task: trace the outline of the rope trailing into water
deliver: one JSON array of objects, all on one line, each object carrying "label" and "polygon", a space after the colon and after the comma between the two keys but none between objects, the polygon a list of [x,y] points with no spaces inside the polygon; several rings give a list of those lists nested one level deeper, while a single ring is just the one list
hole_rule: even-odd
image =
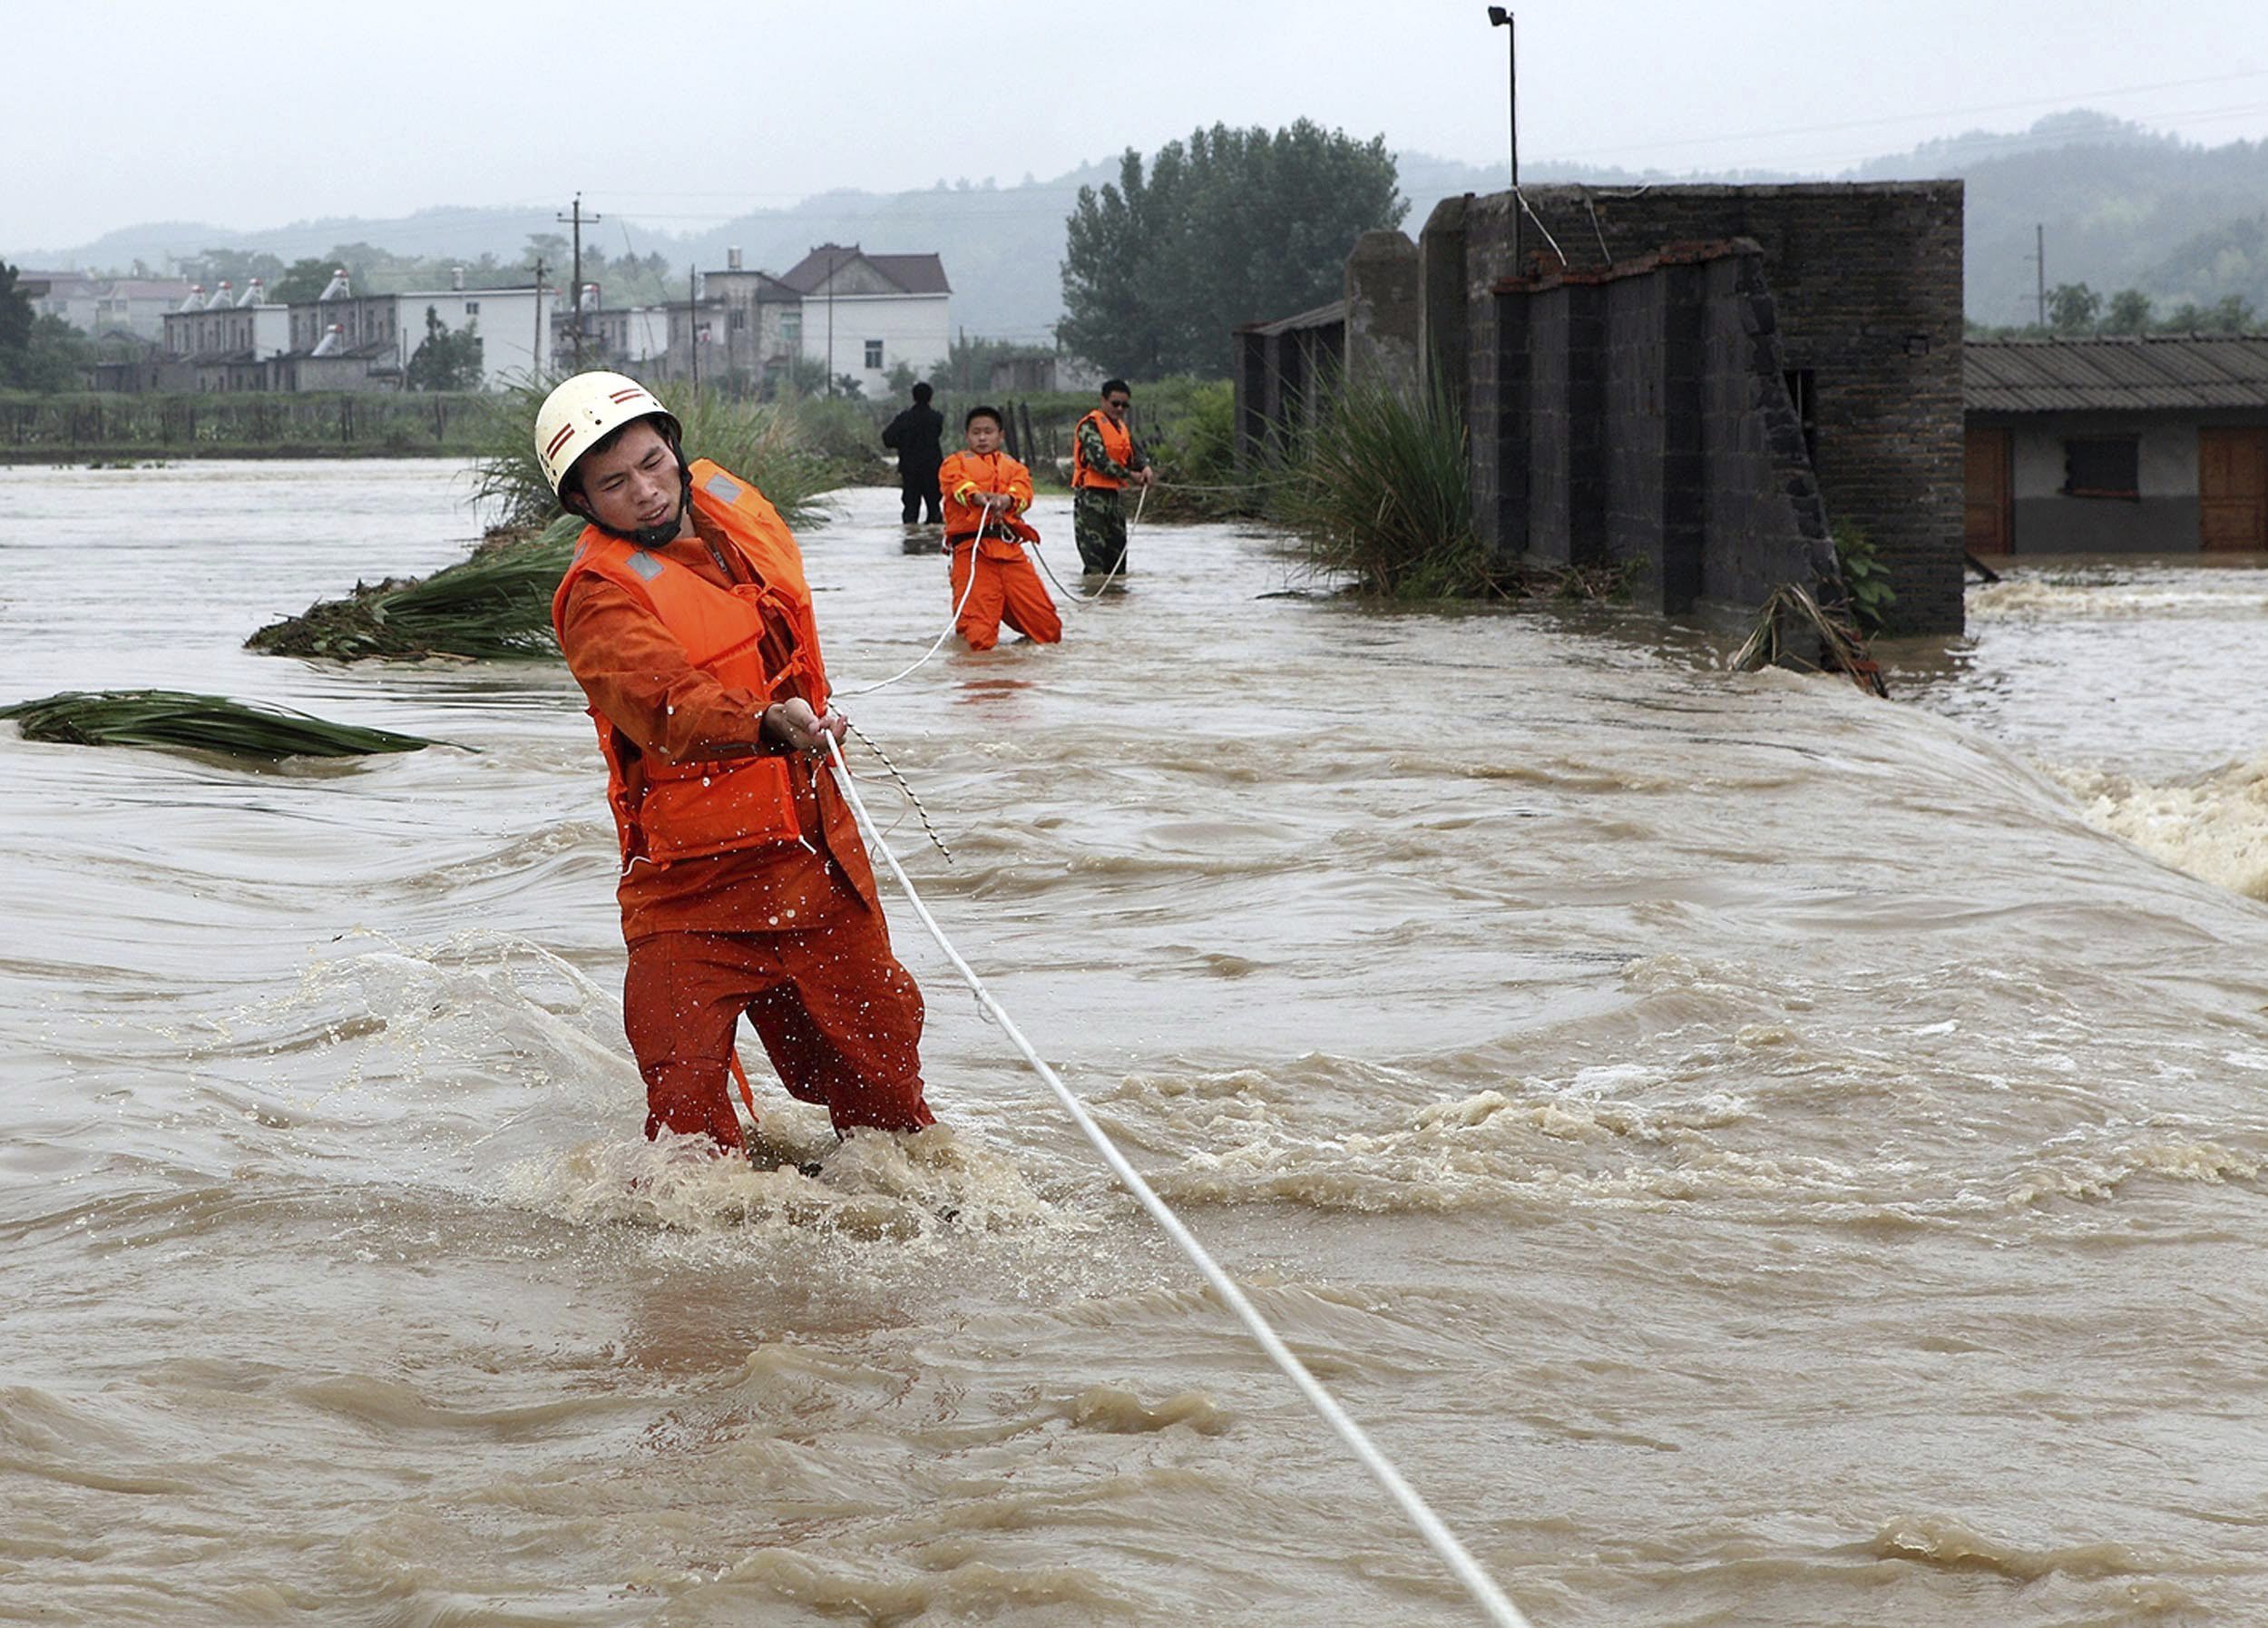
[{"label": "rope trailing into water", "polygon": [[[1037,554],[1042,568],[1058,591],[1078,609],[1082,609],[1101,596],[1122,568],[1130,547],[1133,531],[1139,525],[1149,486],[1145,483],[1138,495],[1136,512],[1128,524],[1128,544],[1120,551],[1110,570],[1092,593],[1083,593],[1070,588],[1054,574],[1042,553]],[[1036,551],[1039,545],[1036,540],[1031,544]]]},{"label": "rope trailing into water", "polygon": [[828,747],[837,775],[862,830],[875,846],[923,924],[983,1008],[1034,1070],[1118,1178],[1186,1255],[1279,1369],[1284,1372],[1413,1522],[1425,1540],[1497,1628],[1532,1628],[1531,1624],[1369,1437],[1293,1352],[1229,1275],[1126,1158],[1080,1101],[1041,1056],[943,931],[886,843],[881,842],[841,753],[840,744],[829,736]]},{"label": "rope trailing into water", "polygon": [[855,724],[846,721],[846,729],[880,760],[885,769],[911,804],[930,840],[950,865],[953,857],[932,823],[924,804],[886,753]]},{"label": "rope trailing into water", "polygon": [[946,625],[927,651],[914,662],[888,678],[870,684],[834,690],[833,693],[839,696],[855,696],[872,693],[887,687],[911,675],[935,655],[946,639],[955,632],[961,613],[973,591],[977,576],[976,549],[981,544],[991,515],[988,509],[980,520],[979,529],[970,545],[972,552],[969,574],[959,600],[955,603]]}]

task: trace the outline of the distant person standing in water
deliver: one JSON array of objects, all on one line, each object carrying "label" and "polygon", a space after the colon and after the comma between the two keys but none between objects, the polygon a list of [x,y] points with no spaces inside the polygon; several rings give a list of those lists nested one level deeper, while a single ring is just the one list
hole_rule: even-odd
[{"label": "distant person standing in water", "polygon": [[934,392],[930,384],[922,381],[912,387],[913,404],[894,417],[881,434],[884,446],[897,453],[903,503],[902,521],[910,525],[924,518],[931,525],[941,524],[939,474],[943,461],[942,440],[943,416],[930,405]]},{"label": "distant person standing in water", "polygon": [[1123,574],[1128,533],[1119,494],[1127,485],[1149,485],[1155,477],[1149,461],[1134,442],[1127,419],[1131,392],[1125,379],[1112,378],[1101,386],[1101,405],[1080,421],[1074,435],[1074,539],[1087,574]]},{"label": "distant person standing in water", "polygon": [[965,449],[946,459],[939,476],[947,514],[944,528],[958,631],[973,651],[993,649],[1002,622],[1034,642],[1053,643],[1061,639],[1061,620],[1022,546],[1039,536],[1023,517],[1033,498],[1029,469],[1002,450],[1002,428],[1000,410],[986,405],[972,407],[964,421]]}]

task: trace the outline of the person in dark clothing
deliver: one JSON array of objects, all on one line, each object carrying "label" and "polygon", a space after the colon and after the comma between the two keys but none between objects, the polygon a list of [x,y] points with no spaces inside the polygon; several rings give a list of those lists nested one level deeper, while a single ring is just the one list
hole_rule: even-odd
[{"label": "person in dark clothing", "polygon": [[942,525],[939,476],[943,456],[941,445],[944,417],[930,405],[934,390],[926,381],[912,387],[913,405],[896,416],[882,432],[882,445],[897,452],[903,499],[903,521],[909,525],[924,517],[929,525]]}]

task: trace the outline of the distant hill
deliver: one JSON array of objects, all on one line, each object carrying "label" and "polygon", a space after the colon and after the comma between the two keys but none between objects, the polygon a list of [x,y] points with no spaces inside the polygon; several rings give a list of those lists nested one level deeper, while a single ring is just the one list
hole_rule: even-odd
[{"label": "distant hill", "polygon": [[168,261],[217,248],[273,253],[288,263],[299,258],[319,256],[342,243],[368,242],[400,255],[460,256],[470,261],[487,250],[507,260],[515,257],[532,234],[559,231],[551,209],[445,206],[398,218],[335,217],[250,231],[198,222],[171,221],[142,223],[112,230],[88,243],[66,249],[12,249],[0,251],[12,263],[50,269],[80,268],[124,272],[138,260],[153,271],[162,270]]},{"label": "distant hill", "polygon": [[2209,306],[2230,293],[2244,294],[2268,312],[2268,260],[2261,255],[2262,216],[2268,211],[2268,142],[2200,148],[2098,113],[2073,113],[2043,119],[2021,137],[1971,134],[1861,166],[1857,178],[1958,176],[1967,181],[1966,305],[1971,318],[1996,324],[2029,321],[2037,313],[2036,228],[2045,227],[2046,283],[2083,282],[2101,293],[2138,287],[2165,311],[2186,299]]},{"label": "distant hill", "polygon": [[[1561,163],[1523,167],[1523,180],[1616,186],[1705,181],[1963,178],[1968,188],[1966,305],[1972,318],[1997,324],[2028,319],[2033,311],[2035,226],[2046,227],[2048,283],[2084,281],[2102,293],[2138,286],[2165,310],[2186,299],[2208,306],[2234,292],[2268,313],[2268,142],[2203,148],[2093,112],[2051,114],[2023,132],[1971,132],[1870,161],[1838,176],[1755,171],[1672,173]],[[953,287],[953,320],[970,335],[1039,342],[1060,317],[1063,226],[1080,188],[1116,179],[1115,156],[1051,179],[1002,187],[959,183],[886,195],[840,190],[680,234],[613,219],[597,229],[608,252],[663,253],[678,269],[722,267],[728,248],[739,247],[748,266],[783,270],[820,241],[858,242],[876,251],[939,251]],[[560,230],[551,209],[441,207],[393,220],[332,218],[251,233],[191,221],[127,227],[75,248],[5,252],[16,264],[127,269],[218,247],[271,252],[287,261],[361,241],[403,255],[519,258],[530,237]],[[1405,152],[1397,156],[1412,233],[1442,197],[1501,189],[1504,169]]]}]

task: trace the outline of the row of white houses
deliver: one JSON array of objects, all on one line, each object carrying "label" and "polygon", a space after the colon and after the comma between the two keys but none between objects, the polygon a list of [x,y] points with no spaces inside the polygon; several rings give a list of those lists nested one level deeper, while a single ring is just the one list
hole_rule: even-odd
[{"label": "row of white houses", "polygon": [[744,269],[739,250],[728,250],[727,268],[704,274],[694,298],[657,307],[609,307],[598,285],[587,285],[572,308],[557,289],[539,287],[467,289],[459,275],[449,289],[379,294],[356,293],[343,268],[314,301],[271,303],[257,279],[246,289],[193,288],[164,316],[158,353],[142,362],[103,364],[98,382],[108,387],[206,391],[396,388],[433,320],[450,330],[479,333],[485,388],[573,365],[612,367],[657,379],[693,376],[739,388],[756,388],[801,362],[807,376],[851,378],[871,397],[888,393],[890,375],[902,366],[921,376],[943,366],[950,349],[949,285],[937,254],[869,254],[856,245],[824,244],[782,276]]}]

